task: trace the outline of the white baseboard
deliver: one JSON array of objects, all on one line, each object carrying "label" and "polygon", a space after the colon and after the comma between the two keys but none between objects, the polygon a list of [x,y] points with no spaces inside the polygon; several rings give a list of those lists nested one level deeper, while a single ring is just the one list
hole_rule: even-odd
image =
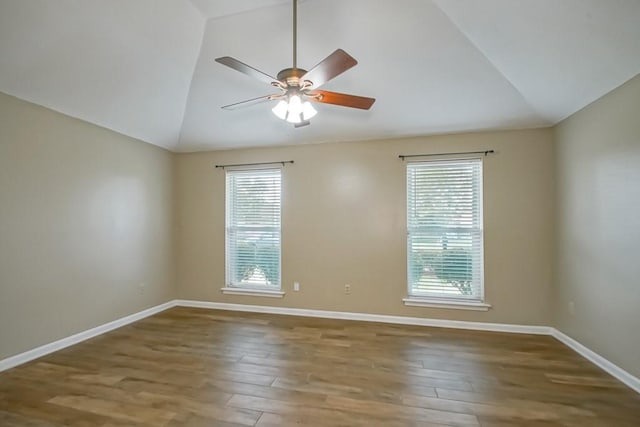
[{"label": "white baseboard", "polygon": [[422,326],[501,332],[543,335],[551,335],[551,327],[492,323],[487,323],[436,319],[398,316],[318,310],[252,305],[222,303],[186,300],[174,300],[176,306],[236,311],[264,313],[310,317],[361,321]]},{"label": "white baseboard", "polygon": [[31,350],[0,360],[0,372],[28,362],[46,355],[81,342],[121,327],[175,306],[175,301],[169,301],[169,302],[159,305],[150,308],[124,317],[93,328],[35,348]]},{"label": "white baseboard", "polygon": [[447,328],[526,334],[547,335],[552,336],[640,394],[640,379],[614,364],[553,327],[448,320],[346,312],[289,308],[280,307],[222,303],[202,301],[184,300],[173,300],[165,303],[53,342],[5,359],[0,360],[0,372],[105,333],[176,306],[236,311],[349,320]]},{"label": "white baseboard", "polygon": [[573,350],[623,383],[637,392],[640,393],[640,379],[636,377],[593,351],[583,345],[569,336],[554,328],[550,328],[552,329],[551,335],[558,340]]}]

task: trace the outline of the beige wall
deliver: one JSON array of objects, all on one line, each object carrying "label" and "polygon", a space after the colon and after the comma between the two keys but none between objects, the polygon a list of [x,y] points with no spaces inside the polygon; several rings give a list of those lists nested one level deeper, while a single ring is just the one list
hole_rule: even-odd
[{"label": "beige wall", "polygon": [[[636,376],[640,378],[640,75],[561,123],[556,129],[557,195],[555,302],[555,324],[557,328]],[[575,307],[575,315],[568,307],[572,301]]]},{"label": "beige wall", "polygon": [[173,297],[172,210],[172,160],[170,152],[0,93],[0,359],[73,334],[166,301]]},{"label": "beige wall", "polygon": [[[552,130],[535,130],[468,134],[385,141],[373,141],[225,151],[177,155],[176,178],[178,233],[177,247],[179,298],[303,308],[508,323],[549,325],[551,318],[553,187]],[[463,151],[495,149],[497,153],[486,158],[484,171],[485,267],[486,300],[494,307],[488,312],[481,312],[405,307],[401,299],[406,296],[406,253],[405,164],[397,158],[399,154]],[[286,295],[283,299],[222,295],[220,291],[225,279],[225,258],[224,171],[214,168],[216,164],[272,161],[294,160],[295,164],[285,166],[283,174],[283,217],[282,280]],[[346,282],[352,285],[352,295],[343,295]],[[293,281],[300,281],[301,292],[292,292]]]}]

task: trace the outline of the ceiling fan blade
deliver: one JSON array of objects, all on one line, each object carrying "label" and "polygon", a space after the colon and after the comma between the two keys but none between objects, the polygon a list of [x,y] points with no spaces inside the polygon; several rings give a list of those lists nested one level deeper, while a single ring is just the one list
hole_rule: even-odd
[{"label": "ceiling fan blade", "polygon": [[371,98],[352,95],[340,93],[321,90],[314,90],[307,93],[307,95],[311,101],[336,105],[367,110],[371,108],[375,101],[375,98]]},{"label": "ceiling fan blade", "polygon": [[250,76],[267,83],[276,85],[281,86],[281,82],[280,82],[275,78],[242,62],[229,56],[217,58],[216,57],[215,61],[221,64],[229,67],[235,70]]},{"label": "ceiling fan blade", "polygon": [[284,95],[277,94],[275,95],[271,95],[263,96],[243,101],[227,105],[221,107],[222,109],[231,110],[251,106],[283,97]]},{"label": "ceiling fan blade", "polygon": [[342,49],[338,49],[331,54],[301,77],[302,81],[311,81],[314,89],[319,87],[339,75],[356,65],[357,61],[343,50]]}]

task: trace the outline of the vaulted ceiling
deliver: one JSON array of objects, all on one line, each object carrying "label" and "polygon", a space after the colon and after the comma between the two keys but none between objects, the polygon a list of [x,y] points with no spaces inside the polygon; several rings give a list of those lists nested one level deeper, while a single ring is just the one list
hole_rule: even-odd
[{"label": "vaulted ceiling", "polygon": [[321,104],[311,126],[298,129],[272,115],[269,103],[232,111],[221,110],[220,106],[276,92],[274,88],[214,62],[215,57],[232,56],[271,75],[291,65],[291,0],[0,0],[0,91],[174,151],[190,151],[300,143],[352,140],[482,130],[548,126],[556,123],[640,73],[640,0],[299,0],[298,66],[308,69],[339,47],[358,59],[359,65],[325,85],[324,89],[378,98],[370,112]]}]

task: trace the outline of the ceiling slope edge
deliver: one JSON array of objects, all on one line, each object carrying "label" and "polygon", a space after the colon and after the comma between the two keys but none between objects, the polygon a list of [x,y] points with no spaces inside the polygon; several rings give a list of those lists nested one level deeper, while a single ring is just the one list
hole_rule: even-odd
[{"label": "ceiling slope edge", "polygon": [[542,127],[547,126],[551,126],[557,124],[548,117],[530,102],[522,91],[505,73],[486,53],[471,37],[447,12],[441,5],[441,0],[431,0],[434,4],[448,20],[451,24],[469,43],[476,50],[480,53],[493,68],[496,72],[500,74],[505,81],[517,92],[523,102],[535,113],[539,120],[545,123]]}]

